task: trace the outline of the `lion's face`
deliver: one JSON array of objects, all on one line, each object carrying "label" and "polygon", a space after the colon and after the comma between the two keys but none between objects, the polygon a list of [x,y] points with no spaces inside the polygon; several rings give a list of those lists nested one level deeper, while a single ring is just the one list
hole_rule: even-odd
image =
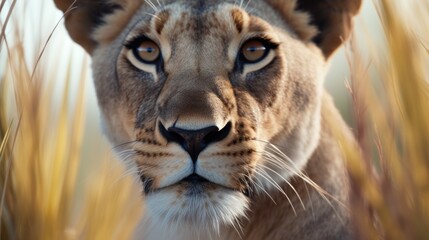
[{"label": "lion's face", "polygon": [[[111,43],[99,46],[93,54],[95,82],[106,131],[111,141],[120,148],[121,155],[126,161],[135,163],[136,171],[141,178],[149,214],[165,221],[181,221],[210,225],[222,223],[232,223],[236,218],[245,214],[249,198],[271,186],[275,187],[279,179],[287,179],[303,166],[316,145],[319,134],[319,106],[325,62],[321,51],[311,43],[304,43],[291,32],[273,12],[260,12],[257,7],[250,13],[242,7],[224,2],[210,5],[184,4],[177,1],[151,14],[146,13],[151,9],[147,7],[138,10],[121,35]],[[287,161],[279,162],[280,157],[276,147],[289,157]]]},{"label": "lion's face", "polygon": [[141,178],[149,222],[163,228],[188,224],[187,229],[214,229],[233,224],[235,220],[246,214],[246,209],[252,207],[257,193],[282,192],[281,186],[287,186],[291,177],[298,176],[319,143],[321,110],[322,85],[327,59],[350,34],[353,16],[358,12],[362,0],[227,0],[223,1],[209,0],[54,0],[57,7],[65,13],[65,24],[72,39],[81,45],[92,56],[94,77],[105,132],[123,160],[133,166],[130,171]]}]

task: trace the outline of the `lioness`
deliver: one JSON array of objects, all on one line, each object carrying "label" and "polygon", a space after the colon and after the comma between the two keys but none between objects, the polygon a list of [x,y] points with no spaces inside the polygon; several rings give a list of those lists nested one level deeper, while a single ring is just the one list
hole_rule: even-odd
[{"label": "lioness", "polygon": [[[150,1],[126,0],[55,0],[57,7],[66,13],[65,24],[73,40],[80,44],[92,57],[93,74],[106,135],[119,152],[127,152],[125,161],[132,162],[136,173],[141,177],[146,213],[136,238],[141,239],[336,239],[351,239],[347,206],[348,186],[341,152],[334,136],[334,131],[349,131],[323,87],[328,58],[350,34],[352,19],[360,7],[361,0],[176,0]],[[335,119],[335,128],[326,121],[327,117]]]}]

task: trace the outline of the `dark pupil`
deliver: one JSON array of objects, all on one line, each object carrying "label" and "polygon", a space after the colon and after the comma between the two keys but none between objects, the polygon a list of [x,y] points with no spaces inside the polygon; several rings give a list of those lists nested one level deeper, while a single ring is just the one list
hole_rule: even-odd
[{"label": "dark pupil", "polygon": [[264,49],[266,48],[262,46],[258,47],[252,46],[253,47],[249,47],[247,50],[251,52],[262,51],[266,50]]},{"label": "dark pupil", "polygon": [[144,52],[150,53],[154,52],[154,48],[150,47],[145,47],[147,48],[139,48],[139,51],[146,51]]}]

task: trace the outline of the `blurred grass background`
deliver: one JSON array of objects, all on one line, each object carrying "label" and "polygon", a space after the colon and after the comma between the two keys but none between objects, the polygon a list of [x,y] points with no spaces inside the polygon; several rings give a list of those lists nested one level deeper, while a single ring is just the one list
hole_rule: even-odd
[{"label": "blurred grass background", "polygon": [[[429,54],[428,50],[429,38],[428,26],[429,22],[429,1],[401,1],[379,0],[374,5],[381,22],[384,36],[382,45],[378,45],[367,35],[364,46],[356,37],[346,48],[348,62],[351,70],[347,87],[350,93],[353,124],[353,128],[358,144],[354,145],[346,142],[339,132],[338,136],[346,157],[352,189],[350,199],[355,231],[357,239],[429,239],[429,233]],[[363,46],[370,49],[367,56],[361,50]]]},{"label": "blurred grass background", "polygon": [[[120,163],[113,155],[111,149],[100,134],[99,126],[88,121],[86,115],[94,112],[95,106],[91,106],[87,92],[91,82],[88,73],[89,58],[80,51],[73,51],[62,41],[69,36],[54,31],[57,23],[62,27],[61,16],[45,9],[54,7],[53,2],[41,1],[1,1],[0,9],[1,13],[0,65],[0,190],[1,196],[0,215],[1,219],[0,232],[0,239],[130,239],[142,213],[142,203],[138,180],[128,174]],[[96,114],[90,118],[99,118]]]},{"label": "blurred grass background", "polygon": [[[0,143],[1,239],[128,239],[142,211],[135,179],[127,175],[111,154],[111,149],[102,136],[95,96],[90,74],[88,58],[80,47],[71,42],[61,22],[61,13],[54,8],[53,1],[14,0],[1,0],[0,5],[0,28],[2,32],[0,43]],[[429,99],[428,87],[429,77],[429,0],[365,0],[360,16],[356,20],[356,29],[353,41],[337,52],[331,62],[332,66],[326,81],[326,87],[334,96],[337,105],[357,136],[358,146],[342,142],[350,173],[352,214],[357,239],[429,239]]]}]

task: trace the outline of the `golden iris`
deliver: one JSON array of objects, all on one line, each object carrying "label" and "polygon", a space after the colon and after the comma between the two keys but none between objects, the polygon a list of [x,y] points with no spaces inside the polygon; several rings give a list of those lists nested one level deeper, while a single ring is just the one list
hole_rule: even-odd
[{"label": "golden iris", "polygon": [[267,48],[261,41],[257,40],[249,40],[243,44],[241,51],[244,59],[245,60],[249,62],[256,62],[264,58],[266,54]]},{"label": "golden iris", "polygon": [[134,53],[138,59],[142,60],[145,62],[153,62],[157,60],[160,55],[160,49],[156,43],[150,40],[145,40],[140,43],[140,45],[135,49]]}]

